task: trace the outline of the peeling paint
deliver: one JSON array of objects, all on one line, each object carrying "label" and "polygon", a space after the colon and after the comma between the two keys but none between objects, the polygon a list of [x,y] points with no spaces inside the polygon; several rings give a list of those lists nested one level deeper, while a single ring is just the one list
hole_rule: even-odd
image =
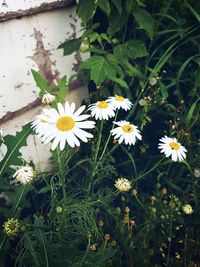
[{"label": "peeling paint", "polygon": [[58,80],[59,73],[58,70],[54,70],[54,74],[52,70],[52,65],[55,65],[55,60],[53,63],[51,60],[50,56],[52,55],[50,51],[50,50],[45,49],[43,41],[43,35],[38,29],[37,31],[34,27],[34,37],[36,41],[36,45],[35,52],[31,58],[37,65],[39,69],[40,74],[45,77],[50,84],[55,80]]},{"label": "peeling paint", "polygon": [[[74,54],[63,58],[63,52],[61,49],[57,50],[58,45],[68,36],[67,32],[72,31],[73,34],[74,31],[70,25],[70,23],[75,25],[73,28],[79,32],[80,26],[78,21],[76,24],[74,19],[75,13],[75,8],[69,8],[65,10],[62,9],[51,11],[37,15],[26,17],[20,20],[12,20],[2,23],[0,21],[1,43],[0,57],[2,63],[0,66],[0,96],[0,124],[5,122],[7,119],[10,120],[30,108],[35,101],[39,105],[37,101],[39,90],[36,86],[35,82],[30,71],[33,69],[40,72],[44,76],[46,77],[49,83],[55,82],[65,75],[69,76],[74,74],[73,66],[74,60]],[[80,85],[80,81],[76,81],[70,88],[78,87],[75,85]]]}]

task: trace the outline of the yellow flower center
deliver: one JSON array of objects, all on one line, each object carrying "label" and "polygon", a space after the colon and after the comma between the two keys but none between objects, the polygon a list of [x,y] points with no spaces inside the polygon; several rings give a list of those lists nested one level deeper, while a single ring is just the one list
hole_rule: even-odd
[{"label": "yellow flower center", "polygon": [[15,231],[17,227],[16,223],[17,222],[13,221],[9,223],[8,228],[9,229],[12,231]]},{"label": "yellow flower center", "polygon": [[180,149],[180,145],[178,143],[174,142],[170,142],[169,144],[172,149],[177,151],[178,150]]},{"label": "yellow flower center", "polygon": [[124,132],[128,133],[133,132],[134,129],[132,125],[128,124],[129,125],[124,125],[122,128]]},{"label": "yellow flower center", "polygon": [[74,129],[75,123],[75,122],[73,118],[69,116],[62,116],[57,120],[56,125],[56,127],[61,131],[68,131],[72,129],[73,127]]},{"label": "yellow flower center", "polygon": [[123,101],[124,99],[124,97],[122,96],[115,96],[115,100],[118,101]]},{"label": "yellow flower center", "polygon": [[108,107],[108,103],[105,101],[100,101],[97,106],[101,109],[106,109]]}]

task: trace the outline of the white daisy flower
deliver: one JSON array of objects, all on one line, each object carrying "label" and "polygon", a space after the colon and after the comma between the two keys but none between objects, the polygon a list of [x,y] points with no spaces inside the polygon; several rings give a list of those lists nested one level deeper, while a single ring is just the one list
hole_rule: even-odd
[{"label": "white daisy flower", "polygon": [[22,183],[20,184],[24,184],[24,185],[29,183],[36,177],[36,173],[32,167],[28,166],[23,166],[25,167],[22,167],[18,170],[17,170],[13,176],[16,180],[16,181]]},{"label": "white daisy flower", "polygon": [[121,121],[117,122],[112,122],[115,124],[119,126],[110,131],[112,135],[115,135],[114,139],[118,139],[118,143],[120,144],[124,141],[126,145],[134,145],[137,139],[141,140],[142,138],[142,137],[139,130],[138,131],[138,127],[134,125],[127,121]]},{"label": "white daisy flower", "polygon": [[126,110],[124,111],[130,110],[133,105],[129,100],[128,98],[125,98],[122,96],[115,95],[115,97],[110,97],[108,98],[108,102],[112,104],[110,105],[113,105],[115,110],[118,109],[122,108],[122,109]]},{"label": "white daisy flower", "polygon": [[45,109],[43,109],[43,114],[38,115],[34,121],[32,122],[32,126],[37,134],[40,136],[43,134],[45,128],[50,128],[50,124],[49,121],[46,121],[51,117],[47,114],[49,110]]},{"label": "white daisy flower", "polygon": [[159,140],[159,141],[163,142],[158,144],[158,148],[162,150],[160,152],[165,154],[166,157],[170,157],[171,156],[172,161],[176,161],[175,162],[178,160],[181,161],[185,159],[186,157],[186,152],[187,152],[186,148],[179,143],[176,138],[172,138],[165,136]]},{"label": "white daisy flower", "polygon": [[[89,115],[80,115],[84,110],[86,106],[82,106],[75,112],[75,102],[70,105],[67,101],[64,106],[60,103],[57,104],[58,110],[52,108],[47,110],[47,109],[44,110],[44,114],[40,117],[40,116],[37,117],[35,122],[33,122],[33,125],[37,125],[35,127],[37,134],[42,137],[42,142],[47,143],[53,140],[52,147],[53,151],[60,143],[60,150],[64,149],[66,142],[72,147],[80,146],[80,142],[79,139],[84,142],[88,142],[88,138],[92,138],[93,135],[81,129],[91,129],[95,127],[95,122],[93,121],[85,120],[91,116]],[[40,122],[37,122],[39,118]]]},{"label": "white daisy flower", "polygon": [[94,117],[95,117],[96,120],[107,120],[115,116],[114,108],[111,104],[106,101],[98,101],[97,103],[91,104],[88,110],[92,111],[91,112],[91,116]]},{"label": "white daisy flower", "polygon": [[43,95],[42,100],[41,100],[43,104],[52,104],[50,103],[54,102],[55,98],[55,96],[47,92],[45,92],[47,93]]},{"label": "white daisy flower", "polygon": [[126,192],[130,190],[132,188],[131,183],[128,179],[124,178],[120,178],[116,180],[114,186],[121,192]]}]

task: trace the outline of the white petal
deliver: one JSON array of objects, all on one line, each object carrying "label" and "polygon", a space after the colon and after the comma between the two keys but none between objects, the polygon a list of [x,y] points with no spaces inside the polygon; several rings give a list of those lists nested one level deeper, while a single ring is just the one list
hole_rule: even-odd
[{"label": "white petal", "polygon": [[172,160],[176,162],[177,160],[177,154],[175,150],[173,150],[172,153]]},{"label": "white petal", "polygon": [[56,146],[57,147],[60,140],[60,138],[56,136],[56,137],[53,142],[52,145],[51,149],[54,150],[55,150]]},{"label": "white petal", "polygon": [[59,114],[62,116],[64,116],[65,112],[63,105],[60,103],[59,102],[57,106],[58,108]]},{"label": "white petal", "polygon": [[60,150],[62,151],[64,149],[65,145],[65,137],[63,137],[60,142]]},{"label": "white petal", "polygon": [[73,114],[75,117],[80,115],[82,113],[86,106],[84,105],[82,106]]},{"label": "white petal", "polygon": [[86,121],[84,122],[77,122],[76,125],[77,128],[90,129],[94,128],[95,126],[95,122],[91,121]]},{"label": "white petal", "polygon": [[91,115],[86,115],[74,116],[73,114],[73,118],[76,119],[74,120],[78,122],[81,121],[88,119],[90,116]]}]

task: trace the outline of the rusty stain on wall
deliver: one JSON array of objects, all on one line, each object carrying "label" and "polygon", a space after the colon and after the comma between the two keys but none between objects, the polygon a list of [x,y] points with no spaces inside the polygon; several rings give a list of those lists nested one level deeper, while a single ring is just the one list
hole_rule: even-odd
[{"label": "rusty stain on wall", "polygon": [[56,79],[57,82],[58,80],[59,73],[58,70],[52,71],[52,65],[55,65],[55,62],[52,62],[50,57],[51,55],[50,50],[48,50],[44,48],[44,44],[42,38],[43,38],[43,34],[38,30],[37,31],[34,27],[34,37],[36,41],[36,45],[35,52],[31,58],[37,65],[39,69],[39,73],[46,78],[49,84],[53,83]]},{"label": "rusty stain on wall", "polygon": [[[82,59],[80,51],[76,51],[74,55],[75,62],[73,63],[72,70],[76,72],[80,71],[79,70],[80,65],[82,61]],[[70,27],[72,30],[71,36],[67,39],[72,39],[76,38],[77,34],[76,24],[72,23],[70,23]],[[77,22],[77,19],[75,18],[73,18],[75,23]]]}]

